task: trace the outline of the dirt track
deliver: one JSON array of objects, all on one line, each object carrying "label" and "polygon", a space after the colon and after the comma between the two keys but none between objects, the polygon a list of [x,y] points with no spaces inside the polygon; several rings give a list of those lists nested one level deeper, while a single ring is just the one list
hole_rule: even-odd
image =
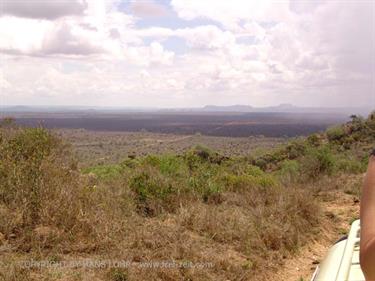
[{"label": "dirt track", "polygon": [[[335,190],[325,191],[319,194],[318,200],[322,200],[322,209],[324,216],[324,220],[316,239],[303,247],[296,256],[285,260],[284,266],[277,272],[270,277],[270,280],[297,281],[303,281],[310,280],[317,266],[324,258],[328,250],[332,245],[337,240],[348,232],[350,228],[350,224],[354,219],[359,218],[359,203],[358,196],[337,189]],[[362,175],[358,175],[345,179],[345,183],[338,182],[338,187],[342,184],[354,184],[355,188],[360,186]]]}]

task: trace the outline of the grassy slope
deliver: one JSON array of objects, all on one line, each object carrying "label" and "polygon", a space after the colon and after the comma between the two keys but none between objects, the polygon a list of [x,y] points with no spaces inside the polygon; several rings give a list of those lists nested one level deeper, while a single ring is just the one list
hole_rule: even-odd
[{"label": "grassy slope", "polygon": [[[348,124],[328,130],[325,134],[313,135],[305,140],[296,141],[261,156],[241,158],[226,157],[202,147],[197,147],[181,155],[158,155],[125,160],[115,165],[102,165],[80,171],[68,146],[44,129],[18,129],[4,122],[1,129],[0,150],[2,157],[0,161],[0,241],[3,251],[0,275],[4,280],[105,280],[260,280],[272,270],[277,268],[289,257],[293,256],[300,248],[317,235],[320,227],[325,222],[321,203],[323,191],[332,189],[335,183],[330,180],[364,172],[367,152],[375,140],[375,118],[372,114],[366,121],[355,116]],[[126,268],[107,267],[103,269],[81,268],[77,270],[61,269],[22,269],[16,261],[30,259],[55,261],[84,258],[125,260],[133,262],[133,266]],[[146,269],[139,267],[141,261],[209,262],[210,268],[183,267]],[[342,191],[358,195],[357,186],[344,186]]]}]

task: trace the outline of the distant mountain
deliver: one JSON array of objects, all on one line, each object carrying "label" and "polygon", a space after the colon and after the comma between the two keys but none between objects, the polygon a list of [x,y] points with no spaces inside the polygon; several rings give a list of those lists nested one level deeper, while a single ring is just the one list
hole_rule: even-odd
[{"label": "distant mountain", "polygon": [[297,113],[324,113],[347,114],[357,114],[365,116],[375,109],[375,105],[373,108],[357,107],[303,107],[295,106],[291,104],[281,104],[276,106],[262,107],[255,107],[247,105],[239,105],[223,106],[209,105],[205,106],[200,109],[195,109],[192,111],[215,112],[240,112],[244,113],[249,112],[274,112]]},{"label": "distant mountain", "polygon": [[207,114],[214,113],[238,113],[243,114],[256,112],[279,113],[325,113],[345,115],[349,115],[353,114],[366,116],[375,109],[375,105],[367,107],[301,107],[290,104],[281,104],[276,106],[262,107],[255,107],[248,105],[238,105],[217,106],[219,105],[207,105],[203,107],[179,108],[173,108],[129,107],[85,106],[26,106],[22,105],[4,106],[0,106],[0,114],[13,113],[80,113],[85,114],[108,113],[173,113],[199,113],[199,112]]},{"label": "distant mountain", "polygon": [[203,107],[201,111],[220,112],[293,112],[297,110],[303,110],[303,108],[299,108],[291,104],[281,104],[277,106],[263,107],[255,107],[247,105],[236,105],[224,106],[208,105]]},{"label": "distant mountain", "polygon": [[202,108],[203,111],[223,112],[251,112],[255,109],[251,106],[247,105],[239,105],[221,106],[212,105],[208,105]]}]

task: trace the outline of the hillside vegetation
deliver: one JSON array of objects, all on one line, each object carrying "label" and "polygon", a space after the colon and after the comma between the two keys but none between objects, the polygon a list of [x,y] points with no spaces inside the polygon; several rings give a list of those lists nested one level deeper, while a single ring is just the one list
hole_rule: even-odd
[{"label": "hillside vegetation", "polygon": [[[18,128],[7,119],[3,120],[0,131],[0,239],[1,251],[0,280],[256,280],[264,280],[264,276],[281,265],[285,259],[297,253],[300,247],[318,235],[322,216],[318,194],[319,190],[330,187],[320,185],[321,179],[365,172],[369,152],[375,142],[375,112],[366,119],[355,116],[346,124],[329,129],[325,132],[296,140],[266,153],[244,157],[223,156],[205,147],[197,146],[182,154],[151,155],[143,157],[130,157],[115,165],[100,165],[80,170],[70,145],[65,143],[48,130],[41,128]],[[83,267],[76,269],[57,267],[24,268],[20,260],[47,261],[81,260],[87,259],[129,261],[131,266],[119,267],[109,265],[101,268]],[[179,266],[156,266],[149,268],[142,265],[150,262],[175,261]],[[344,190],[359,195],[359,189]]]}]

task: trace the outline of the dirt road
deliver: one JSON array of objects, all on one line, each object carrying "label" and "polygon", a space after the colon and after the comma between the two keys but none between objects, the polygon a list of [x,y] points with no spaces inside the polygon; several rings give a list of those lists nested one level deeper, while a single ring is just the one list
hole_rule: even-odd
[{"label": "dirt road", "polygon": [[342,188],[342,184],[354,185],[353,189],[360,188],[362,174],[351,178],[345,179],[346,183],[338,183],[339,189],[325,191],[319,194],[318,200],[321,200],[322,208],[324,216],[324,220],[316,239],[312,241],[307,245],[301,248],[297,255],[286,260],[284,266],[277,272],[271,276],[270,280],[297,281],[303,281],[310,280],[316,268],[334,242],[349,232],[351,222],[355,219],[359,218],[359,199],[358,195]]}]

